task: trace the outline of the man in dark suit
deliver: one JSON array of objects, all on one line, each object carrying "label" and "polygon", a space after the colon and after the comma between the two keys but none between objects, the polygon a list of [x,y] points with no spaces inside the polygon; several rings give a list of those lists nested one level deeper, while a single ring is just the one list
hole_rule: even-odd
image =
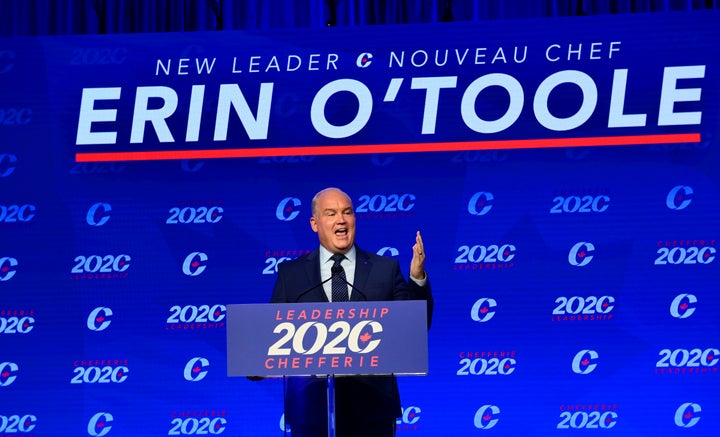
[{"label": "man in dark suit", "polygon": [[[428,278],[424,269],[425,255],[421,234],[417,231],[410,268],[410,282],[405,280],[396,259],[382,256],[362,250],[355,245],[356,221],[352,202],[349,196],[337,188],[327,188],[316,194],[312,201],[311,229],[318,234],[320,245],[317,250],[293,260],[278,264],[278,275],[271,301],[275,303],[351,301],[426,300],[428,304],[428,327],[430,322],[433,302]],[[395,376],[354,376],[335,378],[336,436],[341,437],[390,437],[395,435],[396,419],[402,414],[397,382]],[[293,437],[320,437],[328,435],[326,379],[311,377],[288,377],[285,399],[285,420],[290,425]],[[338,264],[347,283],[340,291],[329,281],[321,283],[338,272]]]}]

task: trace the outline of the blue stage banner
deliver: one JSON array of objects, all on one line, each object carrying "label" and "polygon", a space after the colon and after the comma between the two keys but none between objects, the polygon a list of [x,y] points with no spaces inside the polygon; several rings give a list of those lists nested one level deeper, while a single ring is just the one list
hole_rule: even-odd
[{"label": "blue stage banner", "polygon": [[[562,31],[548,34],[545,20],[524,23],[522,32],[497,32],[476,24],[457,24],[429,32],[425,26],[375,29],[371,32],[330,29],[255,34],[233,33],[181,34],[148,36],[62,38],[47,40],[42,43],[51,109],[58,116],[55,133],[64,149],[71,143],[77,162],[344,154],[689,143],[701,142],[702,122],[717,91],[710,81],[710,50],[687,50],[688,46],[712,37],[712,15],[693,18],[693,29],[682,29],[681,20],[670,19],[652,46],[638,34],[632,18],[617,17],[610,33],[606,24],[587,26],[584,20],[567,21]],[[693,33],[684,44],[673,39],[683,32]]]},{"label": "blue stage banner", "polygon": [[422,301],[392,301],[390,302],[265,304],[227,305],[228,376],[341,375],[370,374],[424,374],[428,373],[426,303]]},{"label": "blue stage banner", "polygon": [[[317,249],[319,240],[310,225],[312,195],[331,185],[344,189],[354,202],[359,248],[396,259],[407,275],[417,230],[422,234],[435,305],[428,333],[427,376],[398,378],[403,411],[397,422],[398,436],[467,436],[485,434],[516,436],[710,436],[720,429],[720,312],[718,253],[720,233],[720,15],[713,11],[501,21],[242,32],[234,31],[0,39],[0,437],[215,435],[242,437],[293,434],[284,421],[282,384],[276,377],[258,381],[228,376],[228,314],[235,305],[267,305],[281,264]],[[298,358],[326,325],[295,324],[286,312],[276,324],[289,323],[309,341],[290,354]]]}]

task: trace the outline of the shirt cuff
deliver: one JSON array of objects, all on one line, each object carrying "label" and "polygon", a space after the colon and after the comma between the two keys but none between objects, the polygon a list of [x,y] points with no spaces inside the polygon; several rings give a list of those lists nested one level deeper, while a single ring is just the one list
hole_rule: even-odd
[{"label": "shirt cuff", "polygon": [[425,276],[425,278],[421,279],[417,279],[410,275],[410,279],[419,286],[422,287],[427,283],[427,280],[428,276],[426,271]]}]

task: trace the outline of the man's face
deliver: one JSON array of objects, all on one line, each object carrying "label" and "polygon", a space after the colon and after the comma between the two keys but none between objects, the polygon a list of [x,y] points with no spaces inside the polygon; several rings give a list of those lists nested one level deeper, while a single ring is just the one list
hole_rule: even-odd
[{"label": "man's face", "polygon": [[318,233],[319,240],[321,245],[333,253],[346,253],[353,246],[356,229],[356,220],[351,200],[342,192],[333,190],[322,193],[317,199],[315,215],[310,220],[311,226],[314,232]]}]

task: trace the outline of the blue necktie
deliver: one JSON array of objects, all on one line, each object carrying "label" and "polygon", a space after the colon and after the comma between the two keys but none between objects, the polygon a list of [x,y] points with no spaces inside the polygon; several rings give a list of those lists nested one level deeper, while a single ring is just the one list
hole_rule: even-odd
[{"label": "blue necktie", "polygon": [[334,254],[331,258],[334,262],[331,271],[333,276],[331,281],[332,293],[331,297],[333,302],[349,302],[348,289],[345,272],[340,263],[346,256],[339,254]]}]

